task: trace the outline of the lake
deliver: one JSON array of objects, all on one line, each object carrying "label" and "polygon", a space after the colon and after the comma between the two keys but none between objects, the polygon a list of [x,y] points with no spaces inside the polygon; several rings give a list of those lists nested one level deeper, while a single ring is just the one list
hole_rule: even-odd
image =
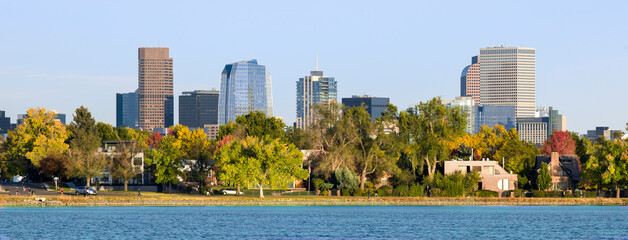
[{"label": "lake", "polygon": [[71,207],[49,208],[0,208],[0,239],[199,239],[203,238],[210,239],[628,239],[628,207],[624,206],[330,206],[218,207]]}]

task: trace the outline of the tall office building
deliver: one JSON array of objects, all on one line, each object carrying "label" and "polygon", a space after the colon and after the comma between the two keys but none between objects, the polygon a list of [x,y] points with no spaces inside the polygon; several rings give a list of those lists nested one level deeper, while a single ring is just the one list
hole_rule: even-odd
[{"label": "tall office building", "polygon": [[134,92],[124,93],[116,93],[116,127],[128,127],[136,129],[139,128],[139,118],[138,95],[138,89]]},{"label": "tall office building", "polygon": [[517,118],[522,117],[534,117],[535,109],[535,48],[511,47],[490,47],[480,49],[479,63],[480,71],[480,103],[484,105],[505,106],[515,106],[515,114]]},{"label": "tall office building", "polygon": [[389,98],[377,97],[370,96],[366,95],[362,96],[354,95],[350,98],[342,98],[342,104],[349,108],[354,107],[359,107],[363,104],[373,120],[377,118],[382,116],[382,112],[385,111],[390,100]]},{"label": "tall office building", "polygon": [[318,71],[318,62],[316,65],[316,70],[310,72],[310,76],[304,76],[297,81],[296,92],[297,92],[296,109],[297,116],[296,121],[296,127],[303,129],[308,128],[313,122],[316,116],[316,115],[312,106],[320,104],[326,104],[337,100],[337,83],[334,77],[324,76],[322,71]]},{"label": "tall office building", "polygon": [[218,110],[219,92],[214,89],[212,90],[199,90],[184,92],[179,97],[179,124],[192,128],[204,128],[205,125],[214,124],[218,124]]},{"label": "tall office building", "polygon": [[10,120],[10,118],[5,116],[5,111],[0,111],[0,133],[8,133],[9,130],[12,130]]},{"label": "tall office building", "polygon": [[173,125],[174,112],[173,91],[173,59],[169,57],[169,48],[161,47],[155,48],[139,48],[138,61],[138,71],[139,93],[138,97],[139,107],[139,127],[145,129],[162,128],[166,128]]},{"label": "tall office building", "polygon": [[455,97],[454,100],[443,99],[441,103],[445,105],[449,108],[456,107],[460,108],[461,112],[466,115],[467,124],[464,132],[471,134],[475,134],[475,126],[476,114],[478,113],[477,108],[472,97]]},{"label": "tall office building", "polygon": [[474,101],[475,105],[480,105],[480,65],[478,61],[478,56],[474,56],[472,59],[472,64],[464,68],[461,74],[461,90],[460,97],[472,97],[473,101]]},{"label": "tall office building", "polygon": [[219,125],[225,124],[231,121],[235,121],[236,117],[254,111],[260,111],[264,113],[268,116],[273,116],[273,106],[271,77],[265,66],[259,65],[256,59],[252,59],[238,62],[226,65],[221,75],[218,120]]}]

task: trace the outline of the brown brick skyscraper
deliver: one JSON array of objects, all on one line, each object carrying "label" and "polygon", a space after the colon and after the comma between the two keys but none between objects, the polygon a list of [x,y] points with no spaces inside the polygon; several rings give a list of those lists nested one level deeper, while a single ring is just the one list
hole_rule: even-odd
[{"label": "brown brick skyscraper", "polygon": [[138,60],[139,106],[139,125],[142,129],[165,128],[173,125],[174,112],[173,93],[173,59],[169,57],[169,48],[161,47],[155,48],[139,48]]}]

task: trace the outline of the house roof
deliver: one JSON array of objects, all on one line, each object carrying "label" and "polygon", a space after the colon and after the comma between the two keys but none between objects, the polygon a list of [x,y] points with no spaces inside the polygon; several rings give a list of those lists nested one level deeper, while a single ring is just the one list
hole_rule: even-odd
[{"label": "house roof", "polygon": [[[577,181],[581,180],[581,175],[579,163],[578,156],[574,155],[559,155],[559,162],[561,167],[569,177],[573,180]],[[537,155],[536,160],[535,171],[540,168],[542,162],[549,164],[551,161],[551,155]]]}]

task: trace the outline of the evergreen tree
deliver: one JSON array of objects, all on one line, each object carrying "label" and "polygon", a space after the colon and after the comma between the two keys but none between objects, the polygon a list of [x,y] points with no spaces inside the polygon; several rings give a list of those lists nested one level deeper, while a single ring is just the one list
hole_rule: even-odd
[{"label": "evergreen tree", "polygon": [[70,163],[68,168],[68,172],[70,176],[82,178],[82,177],[86,177],[86,186],[90,186],[92,177],[99,176],[108,164],[104,154],[98,153],[98,149],[101,145],[101,140],[99,136],[95,120],[87,108],[83,106],[76,109],[73,122],[72,121],[68,127],[70,134],[69,142],[70,144]]},{"label": "evergreen tree", "polygon": [[552,180],[549,171],[548,165],[544,162],[543,162],[540,169],[539,170],[537,180],[537,186],[539,190],[544,190],[548,189],[551,185]]}]

